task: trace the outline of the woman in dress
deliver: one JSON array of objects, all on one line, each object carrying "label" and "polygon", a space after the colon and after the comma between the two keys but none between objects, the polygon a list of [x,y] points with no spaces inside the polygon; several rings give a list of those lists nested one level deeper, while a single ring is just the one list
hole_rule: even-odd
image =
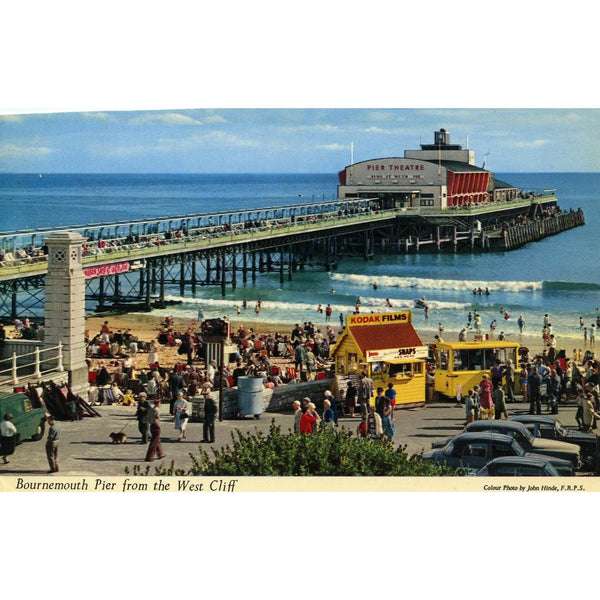
[{"label": "woman in dress", "polygon": [[489,419],[493,413],[494,406],[491,395],[493,390],[493,385],[487,374],[484,374],[481,382],[480,383],[480,406],[482,410],[486,414]]},{"label": "woman in dress", "polygon": [[4,464],[8,464],[7,456],[12,455],[15,451],[17,436],[17,430],[15,426],[12,422],[13,416],[11,413],[5,413],[3,421],[0,422],[0,455],[2,455]]},{"label": "woman in dress", "polygon": [[174,405],[175,429],[180,431],[179,441],[186,438],[186,428],[189,418],[189,402],[183,397],[183,392],[179,391],[177,400]]}]

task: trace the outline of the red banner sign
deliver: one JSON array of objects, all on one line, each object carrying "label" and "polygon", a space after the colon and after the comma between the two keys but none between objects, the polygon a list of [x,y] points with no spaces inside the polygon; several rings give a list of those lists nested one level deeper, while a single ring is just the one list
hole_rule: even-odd
[{"label": "red banner sign", "polygon": [[118,263],[107,265],[103,265],[84,269],[84,274],[85,278],[92,278],[123,273],[130,271],[130,262],[124,262],[122,263]]}]

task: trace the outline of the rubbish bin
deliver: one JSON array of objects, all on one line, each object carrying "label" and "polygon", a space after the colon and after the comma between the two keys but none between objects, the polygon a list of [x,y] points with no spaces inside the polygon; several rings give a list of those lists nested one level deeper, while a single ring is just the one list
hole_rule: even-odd
[{"label": "rubbish bin", "polygon": [[264,389],[262,377],[244,376],[238,377],[238,399],[237,403],[238,409],[238,416],[242,417],[246,415],[252,415],[258,419],[263,411],[263,391]]}]

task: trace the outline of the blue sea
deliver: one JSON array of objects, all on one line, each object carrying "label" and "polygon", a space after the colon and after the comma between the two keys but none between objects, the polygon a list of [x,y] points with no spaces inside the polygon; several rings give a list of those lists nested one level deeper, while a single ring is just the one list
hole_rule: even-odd
[{"label": "blue sea", "polygon": [[[595,321],[600,303],[600,262],[596,257],[596,243],[600,222],[597,207],[600,197],[600,173],[496,173],[497,177],[525,190],[555,189],[561,209],[584,209],[586,225],[509,253],[379,255],[372,261],[342,258],[335,273],[317,269],[294,273],[293,281],[280,284],[278,273],[259,274],[256,283],[240,284],[223,299],[219,288],[202,288],[194,295],[180,296],[178,288],[170,290],[169,299],[184,301],[160,312],[181,319],[195,319],[199,308],[207,318],[226,315],[249,326],[263,322],[278,322],[286,332],[293,323],[308,321],[324,326],[324,316],[315,310],[330,303],[334,311],[333,324],[339,324],[339,313],[350,314],[358,297],[361,301],[361,312],[385,311],[388,298],[394,309],[413,309],[415,299],[425,296],[430,307],[428,321],[420,309],[412,310],[416,328],[433,329],[442,321],[449,338],[467,323],[467,314],[475,309],[482,315],[482,329],[486,333],[493,318],[509,339],[518,339],[517,317],[523,315],[526,333],[541,335],[543,316],[548,312],[557,341],[565,347],[583,346],[583,334],[579,327],[579,317],[583,315],[586,326]],[[108,221],[146,218],[330,200],[337,196],[337,174],[40,174],[0,174],[1,231],[39,227],[72,226]],[[490,296],[473,296],[473,287],[490,287]],[[257,317],[253,309],[257,299],[263,299],[263,308]],[[508,311],[510,319],[503,319],[501,309]],[[249,309],[241,308],[245,298]]]}]

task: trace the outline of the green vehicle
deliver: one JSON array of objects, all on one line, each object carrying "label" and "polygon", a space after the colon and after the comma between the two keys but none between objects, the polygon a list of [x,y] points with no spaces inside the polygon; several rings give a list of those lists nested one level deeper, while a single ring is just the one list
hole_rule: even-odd
[{"label": "green vehicle", "polygon": [[10,413],[14,416],[12,421],[18,431],[17,444],[29,438],[35,441],[41,440],[45,431],[46,417],[45,409],[41,406],[35,407],[29,397],[22,393],[0,392],[0,419],[2,419],[6,413]]}]

